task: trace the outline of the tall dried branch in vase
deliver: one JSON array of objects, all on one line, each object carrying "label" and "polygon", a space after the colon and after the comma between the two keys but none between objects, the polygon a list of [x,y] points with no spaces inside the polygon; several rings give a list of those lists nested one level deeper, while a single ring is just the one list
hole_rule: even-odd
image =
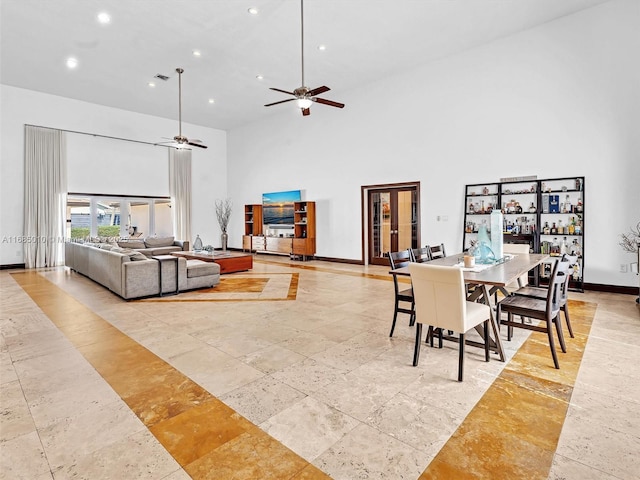
[{"label": "tall dried branch in vase", "polygon": [[227,233],[227,229],[229,222],[230,216],[232,212],[232,202],[229,198],[222,200],[216,200],[215,204],[216,214],[220,227],[223,233]]},{"label": "tall dried branch in vase", "polygon": [[636,253],[640,245],[640,221],[635,228],[631,228],[629,234],[621,234],[622,241],[618,244],[627,252],[632,253]]}]

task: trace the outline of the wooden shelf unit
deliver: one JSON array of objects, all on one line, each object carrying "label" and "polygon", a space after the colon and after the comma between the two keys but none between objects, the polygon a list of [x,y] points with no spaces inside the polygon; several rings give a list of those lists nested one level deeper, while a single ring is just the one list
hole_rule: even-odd
[{"label": "wooden shelf unit", "polygon": [[306,260],[313,257],[316,251],[316,229],[315,202],[300,201],[294,203],[294,236],[264,236],[263,215],[262,205],[245,205],[244,210],[245,231],[243,237],[243,250],[260,253],[285,254],[297,259]]},{"label": "wooden shelf unit", "polygon": [[263,207],[259,203],[254,205],[245,205],[244,210],[245,235],[262,235],[263,231]]},{"label": "wooden shelf unit", "polygon": [[299,257],[304,260],[315,255],[316,251],[316,207],[315,202],[300,201],[294,203],[294,228],[293,249],[292,253],[294,257]]}]

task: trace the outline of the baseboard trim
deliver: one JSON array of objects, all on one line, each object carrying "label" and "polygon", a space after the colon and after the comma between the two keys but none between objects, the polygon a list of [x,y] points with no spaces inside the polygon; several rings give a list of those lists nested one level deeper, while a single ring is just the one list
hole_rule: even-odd
[{"label": "baseboard trim", "polygon": [[0,270],[13,269],[25,269],[25,264],[23,263],[19,264],[6,264],[0,265]]},{"label": "baseboard trim", "polygon": [[360,260],[348,259],[329,257],[314,256],[313,259],[315,260],[332,262],[337,263],[341,263],[359,265],[364,265],[364,262]]},{"label": "baseboard trim", "polygon": [[613,293],[633,295],[638,295],[639,291],[639,287],[622,286],[588,283],[583,284],[584,290],[586,290]]}]

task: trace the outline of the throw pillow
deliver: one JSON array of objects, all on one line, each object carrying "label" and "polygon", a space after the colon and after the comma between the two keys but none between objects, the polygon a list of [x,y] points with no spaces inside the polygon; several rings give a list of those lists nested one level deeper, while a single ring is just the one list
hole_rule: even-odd
[{"label": "throw pillow", "polygon": [[148,259],[149,258],[140,252],[132,252],[130,255],[131,262],[132,261],[143,261]]},{"label": "throw pillow", "polygon": [[163,247],[172,246],[174,242],[174,237],[173,236],[169,237],[147,237],[143,240],[147,248]]},{"label": "throw pillow", "polygon": [[141,240],[123,240],[125,241],[121,241],[117,242],[119,247],[125,248],[138,249],[144,249],[146,248],[144,242]]}]

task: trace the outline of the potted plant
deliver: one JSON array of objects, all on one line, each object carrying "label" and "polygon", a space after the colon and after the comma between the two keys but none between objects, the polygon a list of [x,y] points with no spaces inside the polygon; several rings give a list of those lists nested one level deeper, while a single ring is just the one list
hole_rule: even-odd
[{"label": "potted plant", "polygon": [[220,199],[216,200],[215,205],[217,219],[222,232],[221,236],[222,250],[225,251],[227,250],[228,237],[227,231],[229,220],[232,210],[232,201],[228,198],[220,201]]}]

